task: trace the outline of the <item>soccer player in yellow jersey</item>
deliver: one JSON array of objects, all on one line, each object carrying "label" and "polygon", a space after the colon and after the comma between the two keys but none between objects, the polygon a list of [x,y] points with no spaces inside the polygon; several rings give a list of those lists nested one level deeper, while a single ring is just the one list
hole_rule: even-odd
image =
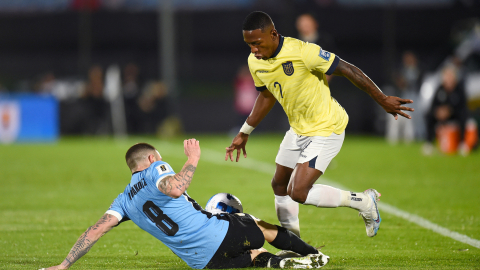
[{"label": "soccer player in yellow jersey", "polygon": [[365,222],[367,235],[371,237],[375,236],[381,221],[377,206],[380,193],[373,189],[368,189],[361,194],[342,190],[329,186],[314,183],[325,171],[330,162],[340,150],[344,139],[348,116],[345,110],[331,95],[325,75],[333,75],[346,77],[356,86],[368,94],[388,113],[392,114],[398,120],[398,115],[411,119],[404,111],[414,111],[403,105],[414,101],[391,96],[386,96],[361,70],[330,52],[325,51],[318,45],[283,36],[278,33],[268,14],[257,11],[248,15],[243,24],[243,36],[251,51],[248,60],[249,68],[259,94],[253,109],[240,131],[226,151],[225,160],[229,159],[233,161],[233,151],[237,150],[236,160],[238,163],[241,152],[247,157],[245,148],[249,135],[268,113],[277,101],[281,104],[288,117],[291,128],[286,133],[276,158],[276,171],[271,182],[275,197],[275,205],[278,218],[282,226],[299,235],[300,231],[298,215],[299,210],[298,203],[320,207],[348,207],[358,210]]}]

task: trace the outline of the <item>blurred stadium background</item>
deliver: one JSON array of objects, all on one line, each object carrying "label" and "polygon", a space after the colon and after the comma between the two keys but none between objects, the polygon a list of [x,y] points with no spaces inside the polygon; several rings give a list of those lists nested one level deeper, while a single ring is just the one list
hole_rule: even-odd
[{"label": "blurred stadium background", "polygon": [[[5,100],[5,94],[53,95],[58,104],[58,130],[60,135],[75,134],[112,134],[113,130],[135,134],[171,133],[180,130],[187,132],[226,132],[239,125],[244,118],[235,106],[235,80],[249,53],[248,47],[243,42],[241,28],[244,17],[253,10],[263,10],[271,15],[280,33],[285,36],[300,37],[295,22],[301,13],[310,13],[318,21],[321,46],[358,66],[387,93],[396,93],[395,73],[401,68],[402,54],[411,50],[417,57],[422,80],[438,70],[448,57],[463,54],[457,50],[464,40],[476,35],[476,42],[463,49],[467,55],[463,56],[467,74],[480,72],[479,41],[479,23],[480,5],[478,0],[283,0],[231,0],[227,1],[199,0],[2,0],[0,6],[0,92]],[[371,99],[344,79],[337,78],[331,81],[332,95],[345,107],[351,119],[346,132],[381,135],[385,133],[385,115]],[[282,110],[278,104],[260,127],[260,131],[284,131],[289,126]],[[471,111],[478,110],[480,87],[477,83],[471,94]],[[116,89],[122,93],[126,116],[116,116],[123,112],[116,98]],[[418,122],[417,139],[423,139],[422,123]],[[420,111],[413,115],[419,120],[424,117]],[[421,82],[416,89],[418,95]]]},{"label": "blurred stadium background", "polygon": [[[344,78],[333,78],[330,82],[332,94],[347,111],[350,117],[345,144],[338,157],[334,159],[325,178],[355,190],[374,187],[384,194],[382,201],[474,239],[474,246],[425,229],[386,211],[380,237],[366,240],[363,223],[346,208],[333,211],[307,208],[301,210],[303,236],[317,246],[324,245],[335,269],[480,269],[480,222],[478,193],[480,181],[480,152],[475,150],[467,157],[437,154],[432,157],[422,156],[422,145],[426,138],[424,115],[429,111],[436,90],[441,83],[441,69],[453,64],[466,91],[470,118],[480,122],[480,0],[466,0],[0,0],[0,183],[3,195],[0,201],[0,269],[33,269],[60,262],[81,233],[99,217],[125,185],[128,174],[122,157],[130,145],[141,140],[159,147],[163,157],[177,170],[185,163],[180,141],[193,135],[202,142],[202,160],[189,193],[202,205],[216,192],[230,192],[239,197],[246,211],[275,223],[276,219],[269,180],[273,172],[273,161],[288,123],[282,108],[277,104],[258,128],[249,142],[249,158],[238,164],[223,163],[223,151],[246,118],[252,102],[251,83],[245,68],[249,50],[243,41],[241,30],[244,17],[253,10],[261,10],[270,14],[280,35],[305,38],[298,21],[299,15],[309,13],[317,22],[317,43],[362,69],[384,92],[414,99],[415,103],[413,143],[389,145],[398,142],[398,138],[383,139],[389,128],[387,116],[372,99]],[[189,268],[163,246],[131,224],[118,228],[125,237],[114,232],[106,236],[74,269],[185,269]],[[415,73],[405,72],[407,63],[416,64]],[[445,152],[453,153],[458,149],[447,146]],[[114,140],[110,137],[120,137],[126,140]]]}]

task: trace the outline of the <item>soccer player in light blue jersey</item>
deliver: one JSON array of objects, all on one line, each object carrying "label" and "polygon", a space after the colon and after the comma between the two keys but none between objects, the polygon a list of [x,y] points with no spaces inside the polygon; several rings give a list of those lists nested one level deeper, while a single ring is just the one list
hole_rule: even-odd
[{"label": "soccer player in light blue jersey", "polygon": [[[218,269],[251,267],[286,268],[320,268],[328,262],[329,258],[283,227],[270,224],[244,213],[215,215],[206,211],[189,196],[186,191],[190,184],[201,154],[199,143],[196,139],[184,140],[184,152],[188,159],[180,172],[175,173],[169,164],[163,161],[158,151],[151,145],[144,143],[135,144],[126,152],[126,162],[132,173],[131,181],[96,224],[88,228],[79,238],[61,264],[47,269],[67,269],[90,250],[100,237],[121,223],[130,220],[162,242],[191,267],[197,269]],[[299,257],[281,257],[272,254],[262,247],[265,240],[278,249],[294,251]]]}]

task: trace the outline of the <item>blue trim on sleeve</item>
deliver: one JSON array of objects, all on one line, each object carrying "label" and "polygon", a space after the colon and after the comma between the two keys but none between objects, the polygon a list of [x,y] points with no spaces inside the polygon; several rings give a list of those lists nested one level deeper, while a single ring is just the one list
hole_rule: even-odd
[{"label": "blue trim on sleeve", "polygon": [[260,87],[256,87],[256,90],[260,92],[265,91],[263,90],[267,90],[267,87],[266,86],[262,86]]},{"label": "blue trim on sleeve", "polygon": [[335,58],[333,62],[330,67],[325,74],[328,75],[332,75],[335,70],[338,64],[340,59],[339,57],[335,55]]}]

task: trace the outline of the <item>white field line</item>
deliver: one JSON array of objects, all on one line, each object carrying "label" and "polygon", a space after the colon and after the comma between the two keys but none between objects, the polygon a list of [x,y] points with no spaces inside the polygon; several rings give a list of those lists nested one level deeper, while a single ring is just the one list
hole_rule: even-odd
[{"label": "white field line", "polygon": [[480,241],[469,237],[465,235],[452,231],[446,228],[442,227],[419,216],[414,214],[412,214],[385,203],[380,203],[379,206],[381,210],[394,215],[402,218],[418,225],[425,228],[433,231],[444,236],[449,237],[460,242],[470,245],[477,248],[480,248]]},{"label": "white field line", "polygon": [[[442,235],[472,246],[480,249],[480,241],[450,230],[434,223],[417,215],[406,212],[384,202],[379,202],[379,208],[385,212],[401,218]],[[245,159],[242,155],[240,162],[236,162],[224,161],[224,153],[202,148],[202,159],[215,164],[228,165],[249,169],[268,174],[272,176],[275,170],[274,160],[272,164],[254,160],[250,158]],[[339,184],[321,176],[321,182],[325,184],[345,190],[351,190]]]},{"label": "white field line", "polygon": [[[378,204],[380,209],[385,212],[401,218],[442,235],[472,246],[480,249],[480,241],[450,230],[427,220],[417,215],[406,212],[384,202],[379,202]],[[205,148],[202,148],[202,156],[201,160],[220,165],[239,167],[264,173],[272,176],[275,171],[274,161],[270,163],[255,160],[251,158],[244,159],[242,155],[239,162],[224,161],[225,154],[217,151]],[[166,142],[159,142],[160,147],[159,151],[162,153],[161,147],[166,150],[165,154],[177,156],[183,155],[181,146],[177,147],[170,143]],[[322,177],[321,178],[321,183],[329,185],[344,190],[350,190],[349,188],[345,187],[340,184]],[[168,151],[170,150],[174,150],[174,148],[179,148],[174,151]]]}]

